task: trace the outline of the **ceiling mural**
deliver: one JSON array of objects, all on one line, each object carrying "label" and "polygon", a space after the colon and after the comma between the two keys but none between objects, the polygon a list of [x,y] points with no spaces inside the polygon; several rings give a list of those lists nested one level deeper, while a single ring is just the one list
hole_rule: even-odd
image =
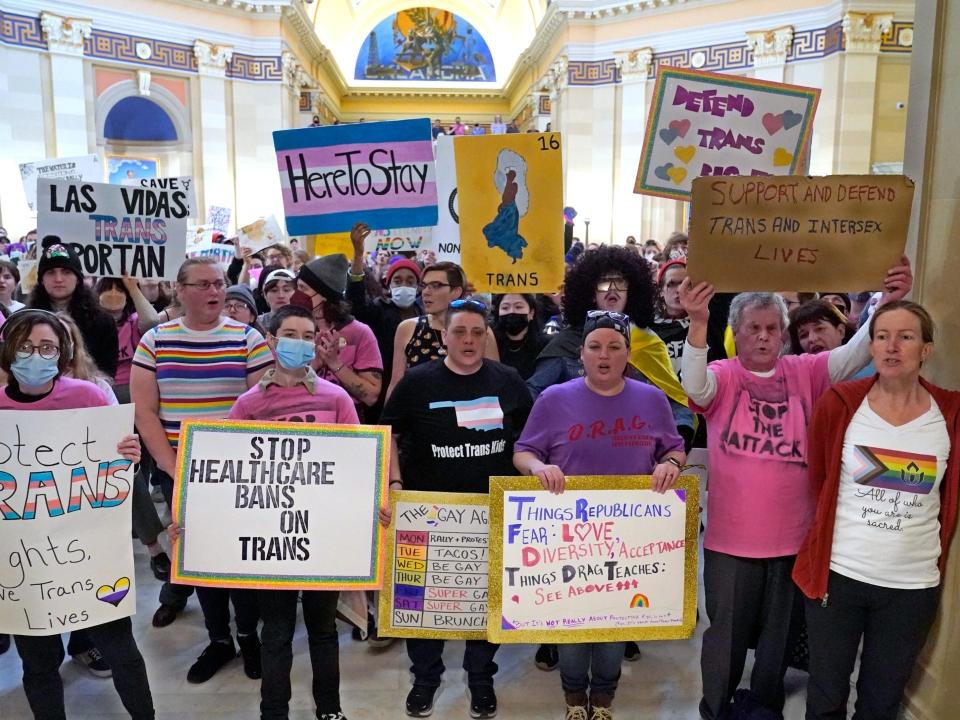
[{"label": "ceiling mural", "polygon": [[434,8],[420,7],[400,11],[382,20],[367,36],[356,60],[355,79],[387,81],[461,81],[492,82],[496,80],[493,60],[487,42],[469,22],[451,12]]}]

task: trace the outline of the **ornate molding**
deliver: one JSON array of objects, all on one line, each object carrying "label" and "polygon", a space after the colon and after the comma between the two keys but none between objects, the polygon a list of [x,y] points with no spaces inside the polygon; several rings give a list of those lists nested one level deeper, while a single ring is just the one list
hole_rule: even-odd
[{"label": "ornate molding", "polygon": [[546,74],[545,83],[549,92],[551,101],[555,101],[559,95],[569,86],[569,58],[565,55],[561,55],[552,64]]},{"label": "ornate molding", "polygon": [[92,33],[92,21],[78,18],[68,18],[47,12],[42,12],[40,18],[41,27],[47,41],[47,45],[50,52],[76,56],[83,56],[85,39],[90,38]]},{"label": "ornate molding", "polygon": [[638,49],[614,53],[618,71],[623,82],[642,82],[647,80],[651,73],[653,56],[653,49],[648,47]]},{"label": "ornate molding", "polygon": [[138,87],[138,91],[141,96],[150,96],[151,74],[148,70],[137,69]]},{"label": "ornate molding", "polygon": [[793,26],[784,26],[769,30],[751,31],[746,32],[747,42],[753,54],[753,64],[755,68],[775,66],[785,64],[792,44],[794,32]]},{"label": "ornate molding", "polygon": [[281,52],[282,78],[282,82],[290,91],[298,95],[302,88],[311,87],[313,84],[309,75],[293,53],[287,49]]},{"label": "ornate molding", "polygon": [[842,27],[845,43],[845,51],[849,53],[879,53],[882,41],[882,36],[890,32],[893,24],[893,13],[866,13],[849,11],[845,14],[842,21]]},{"label": "ornate molding", "polygon": [[194,54],[197,60],[198,74],[206,76],[226,78],[226,66],[233,58],[233,47],[224,45],[216,45],[197,39],[194,44]]}]

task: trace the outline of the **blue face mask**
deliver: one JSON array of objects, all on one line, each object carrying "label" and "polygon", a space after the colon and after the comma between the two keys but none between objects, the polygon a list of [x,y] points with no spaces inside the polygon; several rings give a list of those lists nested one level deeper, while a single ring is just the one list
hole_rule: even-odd
[{"label": "blue face mask", "polygon": [[277,338],[276,355],[281,366],[288,370],[296,370],[306,366],[315,358],[315,344],[311,341],[281,337]]},{"label": "blue face mask", "polygon": [[58,358],[49,359],[41,357],[39,352],[35,352],[27,358],[17,357],[11,364],[11,371],[20,386],[31,387],[41,387],[59,375]]}]

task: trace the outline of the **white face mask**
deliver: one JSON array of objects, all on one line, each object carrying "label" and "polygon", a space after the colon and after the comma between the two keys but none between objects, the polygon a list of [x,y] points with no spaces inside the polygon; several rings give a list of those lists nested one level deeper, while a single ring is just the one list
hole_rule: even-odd
[{"label": "white face mask", "polygon": [[395,305],[401,308],[409,308],[416,301],[417,289],[413,287],[404,286],[392,287],[390,291],[392,301]]}]

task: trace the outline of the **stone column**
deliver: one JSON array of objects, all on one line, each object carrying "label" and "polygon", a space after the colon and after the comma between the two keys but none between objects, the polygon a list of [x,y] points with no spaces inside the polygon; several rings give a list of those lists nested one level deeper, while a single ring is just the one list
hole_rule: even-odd
[{"label": "stone column", "polygon": [[845,41],[845,50],[841,72],[839,107],[837,115],[838,129],[836,140],[836,157],[833,173],[840,173],[869,174],[871,165],[871,144],[873,129],[878,59],[882,35],[891,29],[893,13],[872,14],[852,11],[844,15],[842,27]]},{"label": "stone column", "polygon": [[52,78],[51,93],[54,125],[55,153],[57,157],[89,154],[86,100],[83,59],[84,51],[84,39],[90,37],[92,30],[91,20],[64,17],[44,11],[41,15],[41,27],[48,44]]},{"label": "stone column", "polygon": [[[226,78],[226,64],[232,59],[233,47],[215,45],[198,39],[194,45],[194,52],[197,59],[199,78],[199,112],[200,132],[193,135],[200,140],[199,154],[202,176],[198,186],[202,200],[200,204],[205,208],[212,206],[230,207],[234,209],[232,221],[236,221],[235,194],[230,152],[231,145],[228,141],[228,118]],[[247,108],[248,112],[256,112],[258,108]]]},{"label": "stone column", "polygon": [[776,29],[746,32],[747,42],[753,53],[754,71],[754,78],[776,82],[783,82],[786,61],[792,41],[794,31],[792,26],[783,26]]},{"label": "stone column", "polygon": [[294,54],[284,49],[282,56],[283,93],[282,98],[282,119],[284,128],[298,127],[297,119],[299,112],[300,93],[303,88],[309,86],[309,76]]},{"label": "stone column", "polygon": [[633,190],[645,135],[648,102],[647,93],[653,53],[652,48],[646,47],[630,51],[614,53],[620,75],[619,100],[614,180],[613,242],[622,243],[628,235],[632,235],[642,242],[645,238],[643,228],[645,220],[648,225],[656,213],[652,203],[658,199],[648,196],[635,194]]}]

